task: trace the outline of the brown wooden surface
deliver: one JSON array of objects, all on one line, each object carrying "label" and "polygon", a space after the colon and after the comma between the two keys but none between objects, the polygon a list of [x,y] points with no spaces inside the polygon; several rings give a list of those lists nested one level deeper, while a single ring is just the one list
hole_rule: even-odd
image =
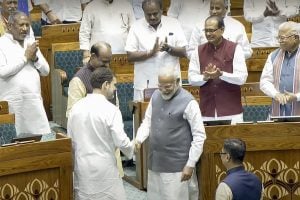
[{"label": "brown wooden surface", "polygon": [[[44,142],[37,142],[25,144],[18,144],[13,146],[1,147],[0,150],[1,157],[0,158],[0,187],[4,193],[0,195],[6,196],[6,199],[44,199],[69,200],[73,199],[72,162],[72,154],[71,139],[59,134],[56,140]],[[8,189],[10,188],[15,188],[12,190]]]},{"label": "brown wooden surface", "polygon": [[[64,24],[47,26],[43,26],[42,29],[42,36],[39,41],[39,47],[42,53],[50,65],[51,61],[51,47],[52,43],[78,42],[79,40],[79,33],[80,23],[76,23],[74,24]],[[50,74],[46,77],[42,77],[41,80],[42,95],[44,103],[44,106],[49,120],[53,119],[52,118],[51,107],[51,71]]]},{"label": "brown wooden surface", "polygon": [[[246,143],[247,147],[247,151],[244,163],[245,168],[250,171],[255,173],[263,182],[265,190],[265,195],[264,200],[278,199],[289,200],[296,200],[300,199],[300,178],[299,169],[300,163],[299,159],[300,153],[300,123],[296,122],[292,123],[271,123],[242,124],[231,126],[217,126],[205,127],[207,138],[204,145],[204,150],[200,160],[197,165],[199,187],[200,193],[199,199],[203,200],[214,199],[215,192],[218,184],[226,176],[224,168],[219,157],[219,153],[226,138],[242,138]],[[147,180],[147,158],[145,153],[142,158],[144,164],[136,167],[143,172],[142,181]],[[142,120],[148,104],[147,102],[139,102],[137,105],[137,114]],[[141,149],[142,153],[148,150]]]},{"label": "brown wooden surface", "polygon": [[9,113],[8,102],[6,101],[0,101],[0,114],[8,114]]}]

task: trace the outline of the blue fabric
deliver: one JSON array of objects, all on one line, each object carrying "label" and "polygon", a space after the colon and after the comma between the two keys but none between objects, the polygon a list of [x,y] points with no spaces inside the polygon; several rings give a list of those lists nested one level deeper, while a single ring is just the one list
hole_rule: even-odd
[{"label": "blue fabric", "polygon": [[42,35],[42,31],[41,22],[40,20],[38,21],[32,21],[31,24],[34,34],[35,37],[40,36]]},{"label": "blue fabric", "polygon": [[16,137],[16,132],[15,125],[13,124],[1,124],[0,127],[0,145],[10,143],[12,139]]},{"label": "blue fabric", "polygon": [[28,0],[18,0],[18,10],[23,12],[27,14],[28,17],[29,15]]},{"label": "blue fabric", "polygon": [[71,51],[58,51],[54,53],[54,67],[57,68],[64,70],[66,72],[68,81],[66,82],[64,86],[68,86],[70,81],[73,77],[75,75],[76,69],[76,68],[82,66],[83,52],[80,50],[73,50]]},{"label": "blue fabric", "polygon": [[258,105],[254,106],[243,106],[243,120],[246,121],[251,121],[255,122],[259,121],[263,121],[267,120],[270,113],[271,106],[269,105]]},{"label": "blue fabric", "polygon": [[133,100],[133,91],[134,91],[133,87],[133,83],[119,83],[115,86],[117,87],[117,91],[119,102],[120,111],[121,111],[124,122],[125,121],[134,119],[132,113],[129,108],[129,104],[127,104]]},{"label": "blue fabric", "polygon": [[134,91],[133,87],[133,83],[119,83],[116,85],[117,89],[117,93],[119,101],[119,106],[122,116],[124,125],[124,129],[127,135],[130,139],[133,139],[133,116],[132,112],[129,107],[129,101],[130,103],[133,99],[133,91]]},{"label": "blue fabric", "polygon": [[227,184],[230,188],[232,192],[233,196],[233,200],[259,200],[261,196],[262,186],[262,184],[258,177],[252,173],[245,171],[243,166],[241,166],[229,170],[227,171],[227,175],[223,182]]}]

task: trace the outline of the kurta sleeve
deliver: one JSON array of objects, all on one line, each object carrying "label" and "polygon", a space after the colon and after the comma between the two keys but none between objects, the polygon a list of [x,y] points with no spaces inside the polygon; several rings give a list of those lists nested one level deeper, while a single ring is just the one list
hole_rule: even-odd
[{"label": "kurta sleeve", "polygon": [[188,79],[190,84],[196,86],[200,86],[204,85],[207,81],[203,81],[204,77],[200,72],[200,63],[198,53],[198,48],[196,48],[193,52],[191,57],[190,59],[188,73]]},{"label": "kurta sleeve", "polygon": [[121,113],[119,109],[117,108],[116,107],[116,111],[111,123],[110,124],[110,128],[113,140],[114,143],[116,147],[120,148],[120,149],[124,154],[126,156],[129,158],[132,158],[134,149],[133,144],[130,140],[126,134],[124,130],[124,126]]},{"label": "kurta sleeve", "polygon": [[86,89],[84,85],[81,80],[77,77],[75,77],[70,81],[69,85],[68,94],[68,99],[66,115],[68,118],[71,109],[75,103],[86,96]]},{"label": "kurta sleeve", "polygon": [[27,60],[25,56],[17,57],[15,57],[14,61],[9,64],[7,63],[7,59],[5,55],[5,53],[0,50],[0,78],[6,79],[7,78],[16,74],[22,70],[26,64],[27,62]]},{"label": "kurta sleeve", "polygon": [[38,70],[41,76],[47,76],[49,73],[49,65],[48,63],[40,51],[39,49],[37,52],[38,61],[34,63],[35,68]]},{"label": "kurta sleeve", "polygon": [[151,124],[152,110],[152,98],[149,103],[145,113],[145,117],[142,123],[138,129],[136,139],[137,142],[141,144],[142,143],[147,139],[150,133]]},{"label": "kurta sleeve", "polygon": [[268,96],[272,98],[274,98],[277,93],[279,93],[279,91],[277,91],[274,85],[274,81],[273,66],[271,59],[272,52],[268,57],[262,72],[260,79],[260,89]]},{"label": "kurta sleeve", "polygon": [[206,135],[202,119],[202,117],[199,106],[196,100],[192,100],[187,106],[184,112],[183,118],[184,117],[189,123],[191,128],[192,136],[193,139],[191,145],[189,152],[189,158],[186,165],[189,167],[195,167],[195,166],[201,155],[203,151],[203,147],[205,139],[206,139]]},{"label": "kurta sleeve", "polygon": [[244,53],[240,45],[237,45],[235,51],[233,61],[233,73],[223,72],[223,75],[219,77],[222,80],[229,83],[238,85],[242,85],[246,82],[248,74]]},{"label": "kurta sleeve", "polygon": [[233,196],[232,192],[228,185],[226,183],[222,182],[218,185],[216,192],[216,196],[215,200],[232,200]]},{"label": "kurta sleeve", "polygon": [[85,9],[83,13],[83,15],[80,27],[79,35],[80,49],[84,50],[88,50],[90,49],[90,45],[92,24],[92,20],[90,15],[88,14],[90,13],[89,4]]}]

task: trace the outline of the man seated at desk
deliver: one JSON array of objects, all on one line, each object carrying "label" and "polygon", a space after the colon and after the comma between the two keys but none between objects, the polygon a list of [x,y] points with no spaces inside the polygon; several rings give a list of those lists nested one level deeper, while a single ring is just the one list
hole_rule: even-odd
[{"label": "man seated at desk", "polygon": [[272,116],[291,116],[300,115],[300,62],[300,53],[299,49],[300,39],[299,40],[300,29],[299,25],[295,22],[290,21],[282,23],[279,27],[278,35],[278,39],[280,47],[273,52],[269,55],[264,67],[260,80],[260,89],[267,95],[273,98],[274,100],[272,104]]},{"label": "man seated at desk", "polygon": [[196,48],[191,57],[188,73],[189,81],[191,85],[200,86],[200,95],[201,99],[200,103],[200,107],[204,121],[223,120],[231,120],[232,124],[243,121],[243,110],[241,102],[241,92],[240,85],[243,85],[246,81],[248,74],[242,47],[235,43],[223,38],[224,29],[225,27],[223,18],[216,16],[209,16],[205,22],[205,34],[208,42],[201,45]]}]

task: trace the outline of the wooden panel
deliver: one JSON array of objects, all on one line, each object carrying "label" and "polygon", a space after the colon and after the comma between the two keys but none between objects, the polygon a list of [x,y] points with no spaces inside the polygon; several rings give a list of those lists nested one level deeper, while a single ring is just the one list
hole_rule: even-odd
[{"label": "wooden panel", "polygon": [[0,188],[2,188],[1,196],[5,196],[5,199],[54,199],[58,200],[63,199],[69,200],[73,199],[72,162],[72,154],[71,139],[59,134],[56,140],[44,142],[39,142],[2,147],[0,149]]},{"label": "wooden panel", "polygon": [[9,113],[8,102],[6,101],[0,101],[0,114],[8,114]]}]

